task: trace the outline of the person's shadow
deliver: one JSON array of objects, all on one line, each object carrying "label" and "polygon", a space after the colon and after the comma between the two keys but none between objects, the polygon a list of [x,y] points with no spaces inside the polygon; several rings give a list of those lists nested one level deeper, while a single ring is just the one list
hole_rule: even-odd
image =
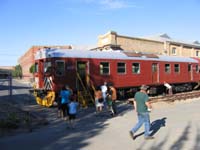
[{"label": "person's shadow", "polygon": [[151,125],[150,129],[151,133],[150,135],[152,136],[156,134],[161,127],[165,127],[166,125],[166,119],[168,118],[165,117],[161,119],[158,119],[152,122]]},{"label": "person's shadow", "polygon": [[[161,119],[158,119],[156,120],[151,123],[150,132],[151,132],[150,135],[151,136],[155,135],[161,127],[165,127],[166,125],[166,119],[168,118],[165,117]],[[136,135],[135,134],[135,139],[140,136],[144,134],[144,132],[140,133]]]}]

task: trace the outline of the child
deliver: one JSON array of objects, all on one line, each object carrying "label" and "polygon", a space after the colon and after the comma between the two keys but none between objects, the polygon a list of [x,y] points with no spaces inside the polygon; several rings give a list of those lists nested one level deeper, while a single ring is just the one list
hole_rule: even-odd
[{"label": "child", "polygon": [[71,101],[68,106],[69,108],[69,128],[74,128],[74,125],[77,113],[78,105],[78,103],[75,98],[72,98]]},{"label": "child", "polygon": [[112,91],[110,90],[108,90],[107,97],[107,101],[108,109],[111,113],[112,116],[114,116],[114,111],[112,105],[112,101],[113,103],[112,98]]},{"label": "child", "polygon": [[102,93],[100,87],[97,87],[97,90],[95,92],[95,101],[96,111],[97,113],[102,111],[102,107],[105,105],[103,105],[104,99],[103,101]]}]

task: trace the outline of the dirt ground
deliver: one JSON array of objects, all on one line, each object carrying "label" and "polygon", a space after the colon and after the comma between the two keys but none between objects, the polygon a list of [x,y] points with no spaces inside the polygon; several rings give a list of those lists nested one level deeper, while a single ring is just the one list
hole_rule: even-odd
[{"label": "dirt ground", "polygon": [[[37,108],[37,104],[35,104],[34,100],[32,97],[28,96],[28,98],[32,98],[31,103],[28,104],[27,101],[23,101],[24,99],[15,96],[14,98],[9,96],[7,97],[2,97],[0,101],[0,137],[4,136],[8,136],[13,135],[18,133],[27,132],[33,132],[31,131],[35,128],[38,128],[44,125],[48,124],[48,123],[44,116],[39,115],[39,110],[35,109],[36,106]],[[21,101],[20,102],[20,103],[17,102]]]}]

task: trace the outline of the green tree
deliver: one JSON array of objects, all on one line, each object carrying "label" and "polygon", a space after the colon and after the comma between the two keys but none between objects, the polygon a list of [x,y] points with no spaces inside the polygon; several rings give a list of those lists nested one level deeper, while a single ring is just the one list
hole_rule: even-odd
[{"label": "green tree", "polygon": [[16,65],[15,68],[12,73],[13,76],[16,77],[22,78],[22,67],[20,65]]},{"label": "green tree", "polygon": [[35,73],[35,64],[34,64],[29,68],[29,72],[33,74]]}]

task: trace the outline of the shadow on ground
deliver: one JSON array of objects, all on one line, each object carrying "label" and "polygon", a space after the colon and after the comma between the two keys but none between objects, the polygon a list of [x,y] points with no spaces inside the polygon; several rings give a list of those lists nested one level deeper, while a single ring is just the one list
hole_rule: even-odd
[{"label": "shadow on ground", "polygon": [[[158,119],[152,122],[151,125],[150,130],[151,134],[149,135],[153,136],[159,131],[161,127],[165,127],[166,125],[166,119],[168,118],[165,117],[161,119]],[[135,135],[135,139],[136,139],[141,136],[144,135],[144,132],[142,132],[140,133]]]},{"label": "shadow on ground", "polygon": [[[188,124],[183,131],[183,132],[177,140],[173,143],[172,144],[169,148],[171,150],[178,150],[183,149],[184,146],[189,139],[189,136],[191,125],[189,122]],[[157,149],[161,150],[165,148],[164,147],[170,137],[168,136],[174,136],[172,135],[168,135],[168,134],[158,143],[154,143],[151,147],[150,145],[149,149],[154,150],[159,150]],[[194,150],[199,149],[199,141],[198,141],[200,136],[199,135],[198,133],[196,140],[196,144],[194,146]],[[149,142],[144,142],[138,147],[141,147],[136,149],[138,150],[142,150],[146,149],[144,148],[147,144]],[[161,122],[162,124],[162,121]]]},{"label": "shadow on ground", "polygon": [[[108,119],[112,119],[109,112],[105,111],[99,114],[95,114],[95,107],[90,107],[86,109],[80,109],[77,117],[77,121],[74,129],[67,129],[68,124],[64,121],[57,117],[57,108],[53,107],[54,108],[47,108],[37,105],[32,101],[28,104],[26,106],[48,120],[49,124],[46,126],[39,129],[36,128],[32,133],[23,133],[18,135],[0,139],[1,148],[5,150],[17,148],[18,149],[48,149],[68,150],[79,149],[84,149],[85,146],[90,144],[87,140],[96,136],[102,132],[109,124],[105,123]],[[117,108],[119,117],[120,116],[124,115],[126,112],[132,109],[132,105],[128,105],[123,102],[117,102]],[[19,95],[14,98],[18,99],[22,98],[27,100],[30,99],[30,95]]]}]

